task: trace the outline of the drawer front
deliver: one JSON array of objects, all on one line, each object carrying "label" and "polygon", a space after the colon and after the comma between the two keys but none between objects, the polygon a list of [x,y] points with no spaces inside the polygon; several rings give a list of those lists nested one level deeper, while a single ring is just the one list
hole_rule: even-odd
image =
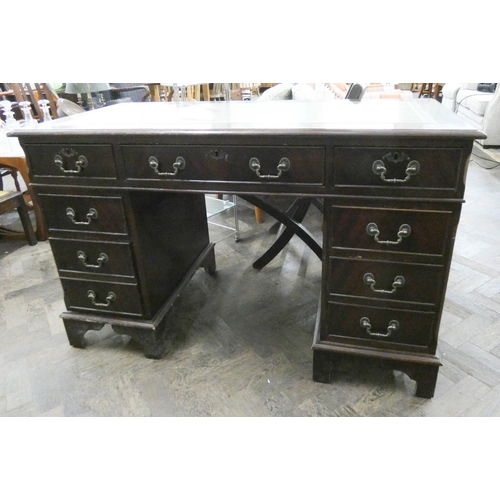
[{"label": "drawer front", "polygon": [[125,243],[94,241],[61,239],[59,238],[50,238],[50,242],[54,257],[59,271],[67,271],[85,273],[92,273],[106,275],[113,275],[133,277],[135,275],[133,266],[132,251],[131,253],[130,243]]},{"label": "drawer front", "polygon": [[363,187],[383,187],[395,189],[408,188],[456,190],[462,157],[462,150],[458,148],[439,148],[433,149],[421,148],[344,148],[340,147],[335,149],[334,156],[335,187],[346,187],[350,186]]},{"label": "drawer front", "polygon": [[348,343],[394,348],[405,346],[427,347],[432,345],[434,336],[436,317],[435,313],[431,312],[414,311],[343,304],[329,301],[327,305],[327,334],[322,340],[337,342],[341,339]]},{"label": "drawer front", "polygon": [[61,282],[64,292],[64,296],[67,308],[71,310],[76,310],[97,311],[101,313],[122,313],[137,316],[141,316],[143,312],[139,290],[137,285],[95,281],[61,278]]},{"label": "drawer front", "polygon": [[443,274],[443,266],[435,265],[409,264],[400,262],[387,262],[337,258],[330,256],[328,266],[328,293],[334,295],[412,302],[430,305],[437,305],[442,288]]},{"label": "drawer front", "polygon": [[407,210],[401,209],[352,207],[332,206],[332,225],[328,229],[328,240],[329,248],[359,249],[363,250],[387,252],[405,252],[414,254],[443,255],[446,243],[450,239],[453,223],[452,212],[432,210]]},{"label": "drawer front", "polygon": [[31,172],[34,177],[41,176],[72,177],[95,178],[116,178],[115,162],[112,148],[110,145],[54,144],[49,145],[26,145],[26,152],[29,162]]},{"label": "drawer front", "polygon": [[39,199],[46,217],[48,229],[67,230],[85,232],[117,234],[127,234],[127,228],[122,198],[118,197],[83,196],[40,194]]},{"label": "drawer front", "polygon": [[[234,147],[179,146],[123,146],[122,150],[127,179],[155,179],[159,181],[189,180],[227,182],[262,182],[292,184],[324,184],[325,158],[325,149],[321,147],[254,147],[246,146]],[[250,161],[255,158],[252,163],[254,167],[250,169]],[[282,163],[282,159],[288,160]]]}]

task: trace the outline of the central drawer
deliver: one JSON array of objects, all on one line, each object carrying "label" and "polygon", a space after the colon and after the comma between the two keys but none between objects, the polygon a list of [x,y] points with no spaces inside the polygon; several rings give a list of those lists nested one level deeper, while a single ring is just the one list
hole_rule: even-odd
[{"label": "central drawer", "polygon": [[[175,145],[169,146],[125,146],[121,146],[127,179],[155,179],[159,181],[189,180],[194,181],[259,182],[272,182],[288,184],[305,184],[324,185],[325,173],[325,147],[295,147],[285,146],[281,147],[225,146],[220,147]],[[277,166],[287,164],[285,169]],[[252,162],[254,168],[249,167]]]}]

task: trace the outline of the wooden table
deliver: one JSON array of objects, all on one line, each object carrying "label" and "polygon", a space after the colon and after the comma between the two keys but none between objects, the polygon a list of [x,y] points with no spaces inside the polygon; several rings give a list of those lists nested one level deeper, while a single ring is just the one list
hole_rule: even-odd
[{"label": "wooden table", "polygon": [[33,209],[35,213],[36,227],[36,236],[38,241],[45,241],[48,237],[48,235],[40,208],[36,201],[36,198],[30,184],[28,168],[25,155],[23,149],[20,147],[18,138],[12,137],[8,137],[6,142],[0,142],[0,165],[11,167],[16,169],[21,176],[27,188],[27,196],[25,196],[25,201],[28,207]]},{"label": "wooden table", "polygon": [[440,363],[437,349],[439,328],[456,231],[463,201],[467,166],[474,139],[485,137],[433,99],[408,101],[390,100],[303,102],[296,101],[122,104],[58,120],[50,125],[17,132],[28,159],[32,184],[46,215],[50,240],[62,284],[67,310],[62,315],[70,345],[83,348],[85,332],[110,324],[116,332],[128,334],[142,344],[146,357],[161,358],[169,336],[168,312],[199,266],[212,275],[216,268],[214,246],[209,240],[204,193],[225,193],[246,196],[272,195],[323,199],[324,219],[322,287],[316,327],[312,339],[314,381],[333,381],[338,359],[360,358],[380,362],[410,375],[417,383],[416,396],[433,397]]}]

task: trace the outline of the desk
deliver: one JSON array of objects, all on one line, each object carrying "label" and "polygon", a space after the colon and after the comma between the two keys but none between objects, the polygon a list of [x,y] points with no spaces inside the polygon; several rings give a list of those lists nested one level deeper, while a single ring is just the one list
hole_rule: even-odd
[{"label": "desk", "polygon": [[13,137],[9,137],[6,142],[0,142],[0,165],[2,165],[14,168],[18,171],[27,187],[29,198],[27,202],[28,207],[32,207],[35,213],[36,227],[36,236],[38,241],[44,241],[48,238],[40,208],[37,203],[33,192],[30,186],[30,183],[28,169],[23,149],[20,147],[18,139]]},{"label": "desk", "polygon": [[110,324],[117,333],[126,333],[142,344],[146,357],[162,358],[169,333],[168,313],[175,299],[201,266],[211,275],[216,271],[215,251],[208,234],[204,193],[226,193],[244,196],[283,195],[324,199],[324,230],[322,254],[322,288],[315,331],[312,337],[314,381],[333,381],[338,358],[360,357],[379,360],[417,380],[417,396],[433,397],[440,362],[437,350],[438,333],[453,248],[465,187],[465,174],[474,139],[485,137],[434,100],[395,101],[337,101],[321,102],[273,101],[264,102],[156,103],[121,104],[57,120],[50,125],[16,132],[29,162],[32,185],[43,208],[68,311],[62,313],[70,345],[83,348],[85,332]]}]

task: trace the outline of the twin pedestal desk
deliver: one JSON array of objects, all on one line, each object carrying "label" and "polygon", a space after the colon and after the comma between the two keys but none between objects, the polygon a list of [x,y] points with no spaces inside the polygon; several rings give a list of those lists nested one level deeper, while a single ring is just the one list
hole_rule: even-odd
[{"label": "twin pedestal desk", "polygon": [[[322,254],[322,288],[313,343],[313,379],[324,383],[333,379],[338,358],[355,356],[383,360],[390,366],[406,373],[417,382],[416,396],[433,397],[440,361],[437,351],[438,333],[455,236],[463,200],[467,166],[474,139],[485,137],[435,101],[413,100],[302,102],[297,101],[181,103],[135,103],[121,104],[40,124],[36,129],[15,131],[27,156],[32,186],[44,215],[67,309],[62,315],[70,345],[83,348],[85,332],[110,324],[116,332],[130,335],[142,345],[146,357],[161,358],[169,332],[167,315],[174,301],[199,267],[215,273],[214,246],[209,240],[204,193],[232,193],[243,196],[276,195],[320,199],[324,208]],[[295,223],[298,236],[306,238],[308,231]]]}]

